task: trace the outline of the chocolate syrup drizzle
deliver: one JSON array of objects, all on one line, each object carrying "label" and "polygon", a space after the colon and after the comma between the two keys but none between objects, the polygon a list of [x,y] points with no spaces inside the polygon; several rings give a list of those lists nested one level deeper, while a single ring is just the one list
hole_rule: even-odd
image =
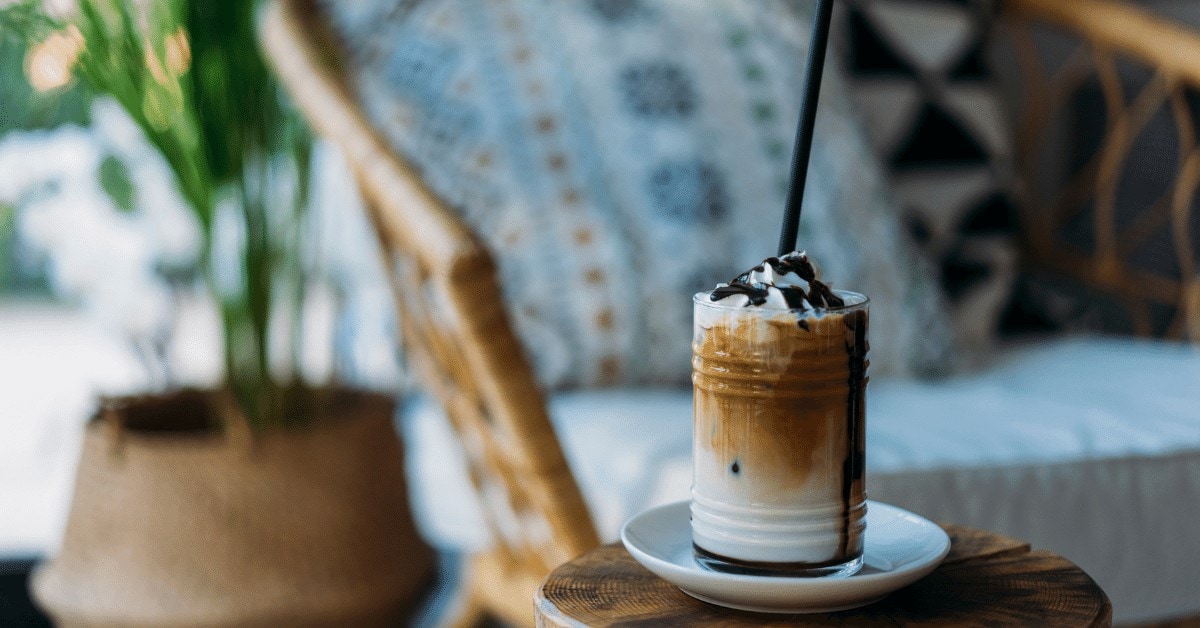
[{"label": "chocolate syrup drizzle", "polygon": [[854,483],[863,480],[865,468],[865,440],[861,430],[865,424],[864,389],[867,383],[866,372],[869,363],[865,358],[869,348],[867,342],[867,318],[864,310],[846,314],[843,320],[848,332],[846,347],[849,360],[848,389],[846,414],[847,420],[848,442],[847,455],[843,465],[843,528],[839,556],[846,556],[849,549],[853,493]]},{"label": "chocolate syrup drizzle", "polygon": [[810,290],[806,292],[798,286],[775,287],[781,292],[790,309],[807,309],[805,304],[812,308],[844,306],[844,301],[839,297],[824,283],[817,279],[815,268],[804,253],[795,252],[782,257],[769,257],[761,264],[737,276],[726,285],[720,286],[712,291],[709,299],[715,302],[734,295],[740,294],[749,297],[748,305],[760,306],[766,302],[771,286],[760,282],[750,283],[750,274],[763,272],[768,263],[778,275],[795,274],[809,284]]}]

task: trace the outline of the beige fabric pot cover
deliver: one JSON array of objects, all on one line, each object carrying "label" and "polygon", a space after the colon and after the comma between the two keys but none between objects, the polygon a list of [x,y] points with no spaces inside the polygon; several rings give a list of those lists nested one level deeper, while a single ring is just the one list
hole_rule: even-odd
[{"label": "beige fabric pot cover", "polygon": [[412,601],[432,577],[433,555],[414,530],[407,501],[401,447],[392,425],[392,401],[382,396],[345,392],[332,393],[324,419],[309,427],[252,434],[243,427],[220,434],[210,430],[162,431],[162,424],[193,425],[211,422],[212,395],[194,392],[121,401],[88,426],[61,554],[37,572],[32,587],[36,598],[60,624],[145,626],[258,625],[369,625],[395,622],[398,608]]}]

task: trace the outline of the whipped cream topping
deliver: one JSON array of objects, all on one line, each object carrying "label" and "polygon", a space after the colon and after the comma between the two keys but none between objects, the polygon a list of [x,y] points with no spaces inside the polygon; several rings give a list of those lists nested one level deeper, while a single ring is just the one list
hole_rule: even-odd
[{"label": "whipped cream topping", "polygon": [[796,251],[780,257],[771,257],[727,283],[719,284],[710,295],[711,301],[723,301],[732,306],[751,306],[784,309],[812,310],[819,308],[844,305],[844,301],[819,279],[817,268],[804,251]]}]

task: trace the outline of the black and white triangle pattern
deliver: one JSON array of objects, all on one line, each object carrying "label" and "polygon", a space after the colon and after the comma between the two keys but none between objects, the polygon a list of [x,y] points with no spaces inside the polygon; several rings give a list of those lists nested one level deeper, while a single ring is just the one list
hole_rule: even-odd
[{"label": "black and white triangle pattern", "polygon": [[1009,192],[1012,149],[1001,97],[987,62],[986,47],[991,3],[980,0],[843,0],[836,27],[837,48],[850,82],[852,94],[877,151],[889,168],[892,185],[913,238],[940,267],[940,279],[961,340],[977,348],[985,347],[995,336],[1001,312],[1010,297],[1016,272],[1015,213]]}]

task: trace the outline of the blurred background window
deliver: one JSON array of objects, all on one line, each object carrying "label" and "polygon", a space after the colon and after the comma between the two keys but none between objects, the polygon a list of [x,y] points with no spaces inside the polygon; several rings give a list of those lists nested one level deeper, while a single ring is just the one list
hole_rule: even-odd
[{"label": "blurred background window", "polygon": [[[13,131],[50,131],[64,124],[85,125],[89,123],[89,95],[84,87],[70,78],[69,68],[71,57],[68,46],[59,45],[27,54],[25,44],[12,35],[0,36],[0,139]],[[0,298],[18,295],[29,297],[51,298],[45,267],[36,252],[23,244],[17,233],[17,207],[13,199],[0,197]],[[0,188],[8,190],[20,185],[21,170],[0,170]],[[33,87],[34,76],[46,76],[39,83],[40,89]]]}]

